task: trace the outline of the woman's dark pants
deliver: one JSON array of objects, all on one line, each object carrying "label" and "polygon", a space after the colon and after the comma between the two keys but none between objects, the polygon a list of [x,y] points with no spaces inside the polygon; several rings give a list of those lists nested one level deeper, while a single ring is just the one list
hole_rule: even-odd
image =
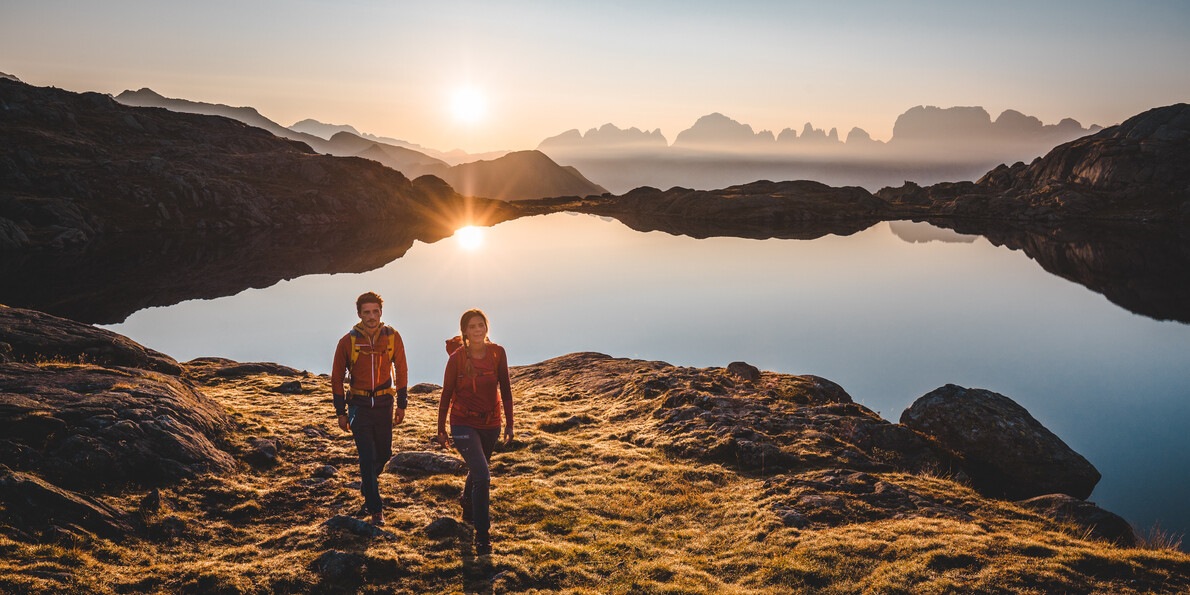
[{"label": "woman's dark pants", "polygon": [[500,428],[479,429],[468,426],[451,424],[452,439],[457,450],[464,460],[469,470],[466,480],[463,493],[466,498],[469,494],[473,509],[473,522],[477,538],[485,538],[489,535],[490,523],[489,507],[490,495],[490,476],[488,462],[491,457],[500,432]]}]

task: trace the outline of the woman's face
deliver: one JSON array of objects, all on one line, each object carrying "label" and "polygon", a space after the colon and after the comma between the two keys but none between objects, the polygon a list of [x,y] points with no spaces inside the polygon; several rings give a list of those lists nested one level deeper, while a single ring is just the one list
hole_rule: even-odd
[{"label": "woman's face", "polygon": [[483,343],[486,337],[488,331],[486,322],[482,316],[475,315],[468,319],[466,326],[466,333],[468,341],[477,345]]}]

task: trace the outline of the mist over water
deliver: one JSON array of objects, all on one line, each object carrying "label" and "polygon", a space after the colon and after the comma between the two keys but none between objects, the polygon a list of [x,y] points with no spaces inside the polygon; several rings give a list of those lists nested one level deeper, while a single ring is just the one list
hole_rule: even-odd
[{"label": "mist over water", "polygon": [[918,396],[947,383],[993,390],[1014,399],[1104,474],[1090,500],[1129,519],[1141,532],[1159,521],[1164,529],[1185,533],[1190,517],[1182,504],[1190,487],[1190,435],[1181,427],[1190,417],[1190,324],[1156,320],[1128,312],[1082,286],[1049,274],[1022,253],[991,245],[986,239],[906,222],[882,223],[846,237],[830,235],[814,240],[695,239],[658,232],[638,233],[615,221],[584,215],[557,214],[520,219],[481,230],[478,246],[468,247],[455,238],[413,245],[404,256],[379,269],[359,274],[311,275],[226,297],[143,310],[110,329],[180,359],[214,355],[245,361],[273,361],[318,373],[329,372],[334,342],[355,323],[354,298],[371,289],[385,297],[384,318],[404,336],[412,382],[440,383],[446,357],[442,341],[457,333],[458,316],[467,308],[482,307],[490,317],[492,339],[507,348],[511,364],[529,364],[578,350],[702,367],[743,360],[765,370],[823,376],[840,384],[858,401],[893,422]]}]

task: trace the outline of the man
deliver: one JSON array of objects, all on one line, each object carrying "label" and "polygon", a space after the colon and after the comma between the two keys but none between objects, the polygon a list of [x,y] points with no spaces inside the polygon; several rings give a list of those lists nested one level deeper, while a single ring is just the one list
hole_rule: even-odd
[{"label": "man", "polygon": [[[377,480],[392,453],[392,427],[402,423],[407,405],[407,365],[401,337],[394,329],[381,323],[382,298],[374,292],[363,293],[355,302],[360,322],[338,342],[333,361],[331,382],[334,406],[340,429],[352,433],[358,451],[361,480],[361,492],[364,498],[363,515],[370,515],[373,525],[384,525],[383,507]],[[344,381],[349,374],[350,379],[345,388]]]}]

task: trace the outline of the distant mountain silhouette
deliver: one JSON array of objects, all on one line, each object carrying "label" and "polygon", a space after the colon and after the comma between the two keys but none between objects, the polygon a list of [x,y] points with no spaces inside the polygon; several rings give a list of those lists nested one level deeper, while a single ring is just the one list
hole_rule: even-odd
[{"label": "distant mountain silhouette", "polygon": [[342,132],[346,132],[358,136],[363,136],[359,131],[352,126],[348,125],[338,125],[326,124],[313,119],[305,119],[294,124],[288,127],[290,130],[301,133],[310,134],[328,140],[337,133]]},{"label": "distant mountain silhouette", "polygon": [[1064,142],[1101,130],[1097,125],[1085,129],[1076,121],[1067,117],[1055,125],[1045,125],[1038,119],[1013,110],[1006,110],[994,121],[983,107],[962,107],[940,108],[932,106],[916,106],[898,117],[889,145],[898,149],[932,152],[939,154],[949,154],[957,149],[975,153],[1012,150],[1018,147],[1032,149],[1040,147],[1046,150]]},{"label": "distant mountain silhouette", "polygon": [[698,119],[692,127],[679,133],[674,141],[674,147],[701,149],[713,149],[725,147],[733,147],[737,149],[750,149],[758,147],[771,149],[776,141],[772,132],[765,130],[755,133],[750,125],[743,124],[716,112]]},{"label": "distant mountain silhouette", "polygon": [[654,141],[608,150],[607,137],[632,138],[610,123],[583,136],[575,129],[547,139],[537,147],[559,163],[574,166],[617,194],[642,186],[665,188],[674,186],[713,189],[764,179],[810,179],[838,186],[859,185],[872,191],[910,181],[922,184],[975,179],[999,164],[1032,160],[1057,145],[1101,129],[1097,125],[1086,128],[1068,117],[1055,125],[1044,125],[1039,119],[1008,109],[994,121],[982,107],[943,108],[916,106],[897,118],[893,139],[886,142],[875,140],[864,129],[852,128],[842,140],[837,128],[822,130],[807,122],[800,131],[787,127],[775,136],[716,112],[699,118],[692,127],[679,133],[671,146],[662,145],[660,132],[650,133]]},{"label": "distant mountain silhouette", "polygon": [[572,129],[556,136],[545,139],[538,146],[538,150],[547,150],[551,149],[564,151],[570,148],[592,150],[606,149],[619,150],[638,150],[665,149],[669,144],[658,128],[648,133],[634,127],[624,130],[608,122],[598,129],[593,128],[582,134],[576,129]]},{"label": "distant mountain silhouette", "polygon": [[[284,127],[263,116],[255,109],[166,98],[148,88],[137,91],[125,91],[114,99],[126,105],[163,108],[178,112],[225,116],[266,130],[277,136],[306,143],[317,152],[340,156],[357,156],[377,161],[412,178],[428,175],[438,176],[453,185],[457,181],[465,184],[464,194],[507,200],[573,195],[582,196],[605,193],[605,189],[587,179],[573,167],[563,167],[539,152],[537,157],[509,157],[515,154],[504,152],[487,153],[493,160],[459,164],[454,160],[463,156],[476,157],[462,152],[438,153],[442,159],[408,147],[381,141],[378,137],[358,133],[353,126],[324,124],[315,120],[302,120],[299,131]],[[335,132],[328,140],[308,131]],[[405,142],[387,139],[396,143]]]},{"label": "distant mountain silhouette", "polygon": [[252,126],[264,129],[279,137],[304,142],[319,152],[327,153],[324,147],[324,141],[319,137],[312,135],[293,131],[265,117],[252,107],[234,107],[222,104],[215,104],[179,99],[167,98],[147,88],[143,88],[137,91],[126,90],[115,97],[115,100],[125,105],[142,107],[160,107],[176,112],[210,115],[217,115],[231,118]]},{"label": "distant mountain silhouette", "polygon": [[513,152],[492,161],[480,161],[458,165],[436,174],[462,194],[502,200],[516,200],[546,197],[601,195],[607,190],[590,181],[575,168],[560,166],[542,152],[534,150]]},{"label": "distant mountain silhouette", "polygon": [[0,79],[6,79],[14,81],[21,82],[20,79],[13,75],[8,74],[6,73],[0,72]]}]

